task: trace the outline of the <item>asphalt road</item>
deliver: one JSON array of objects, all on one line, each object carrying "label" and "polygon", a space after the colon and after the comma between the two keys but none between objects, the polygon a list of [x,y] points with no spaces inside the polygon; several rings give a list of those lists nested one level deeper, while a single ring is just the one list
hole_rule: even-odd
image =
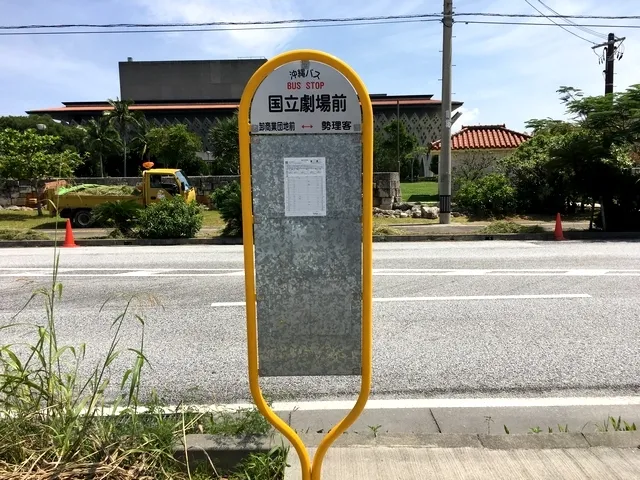
[{"label": "asphalt road", "polygon": [[[374,374],[372,398],[456,397],[634,394],[640,385],[640,242],[491,242],[442,242],[374,245]],[[152,366],[144,373],[143,397],[154,389],[169,403],[184,401],[194,403],[236,402],[248,400],[245,323],[242,248],[234,246],[189,246],[181,247],[133,247],[61,249],[59,279],[65,287],[56,315],[61,344],[87,343],[86,363],[102,359],[114,332],[110,324],[122,312],[129,297],[138,295],[130,310],[145,317],[144,350]],[[0,325],[9,323],[28,300],[33,290],[50,283],[53,249],[1,249],[0,254]],[[262,388],[271,400],[353,399],[359,388],[359,378],[263,378]],[[121,348],[138,348],[141,336],[140,323],[130,314],[124,325]],[[43,324],[47,319],[41,299],[36,299],[22,311],[15,321]],[[24,327],[0,331],[0,345],[29,340],[29,330]],[[130,361],[122,357],[110,371],[116,382]]]}]

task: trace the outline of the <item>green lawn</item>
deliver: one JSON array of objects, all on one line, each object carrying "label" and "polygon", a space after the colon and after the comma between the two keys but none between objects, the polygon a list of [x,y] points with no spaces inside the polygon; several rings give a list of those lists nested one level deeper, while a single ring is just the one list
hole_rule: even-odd
[{"label": "green lawn", "polygon": [[[37,230],[56,229],[56,221],[58,230],[64,230],[66,222],[66,220],[49,216],[48,212],[44,211],[44,216],[40,217],[37,216],[37,211],[14,211],[0,210],[0,230],[29,230],[33,229]],[[203,228],[220,228],[224,226],[223,222],[218,211],[207,211],[203,212],[204,221]]]},{"label": "green lawn", "polygon": [[416,182],[412,183],[408,182],[403,182],[401,185],[402,200],[406,202],[419,202],[423,203],[432,202],[436,203],[439,201],[438,194],[438,182]]}]

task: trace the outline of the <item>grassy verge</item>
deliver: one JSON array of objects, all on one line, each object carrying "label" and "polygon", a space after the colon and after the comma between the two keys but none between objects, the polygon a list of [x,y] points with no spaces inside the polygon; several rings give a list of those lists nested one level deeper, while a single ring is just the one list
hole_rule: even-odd
[{"label": "grassy verge", "polygon": [[[379,217],[374,218],[375,223],[391,225],[398,224],[425,225],[438,224],[440,219],[405,218]],[[460,216],[458,217],[452,217],[451,220],[452,223],[468,223],[470,220],[465,216]]]},{"label": "grassy verge", "polygon": [[373,231],[373,236],[385,236],[404,235],[405,233],[403,230],[386,225],[382,224],[374,224]]},{"label": "grassy verge", "polygon": [[10,229],[0,228],[0,240],[47,240],[51,238],[49,236],[40,232],[32,230],[26,230]]},{"label": "grassy verge", "polygon": [[539,225],[524,225],[516,223],[512,221],[495,221],[483,228],[479,233],[486,234],[508,234],[531,233],[545,233],[545,229]]},{"label": "grassy verge", "polygon": [[[33,230],[56,229],[56,225],[59,230],[64,230],[66,223],[66,219],[45,215],[39,218],[36,211],[14,211],[2,210],[0,213],[0,230]],[[220,217],[220,212],[212,210],[205,210],[203,213],[203,228],[220,228],[224,227],[224,223]]]},{"label": "grassy verge", "polygon": [[437,203],[439,201],[438,190],[438,182],[402,182],[401,187],[402,201],[407,202]]},{"label": "grassy verge", "polygon": [[[168,414],[155,397],[143,404],[139,395],[143,374],[148,363],[145,353],[145,333],[147,321],[143,313],[145,307],[158,305],[154,299],[133,297],[125,300],[122,309],[110,322],[112,338],[105,354],[95,365],[87,365],[87,345],[64,345],[59,342],[56,321],[64,287],[57,281],[58,261],[56,257],[51,285],[36,291],[9,324],[0,325],[0,337],[5,339],[0,346],[0,479],[116,479],[184,479],[227,478],[235,480],[282,480],[286,464],[286,448],[277,448],[268,454],[251,456],[233,472],[218,472],[213,464],[193,468],[176,460],[173,455],[174,446],[190,433],[204,433],[228,435],[265,434],[270,427],[255,409],[201,414],[184,409]],[[33,301],[44,301],[44,317],[32,325],[19,322],[20,315]],[[121,378],[114,381],[109,374],[116,364],[129,364]],[[127,328],[126,340],[138,343],[127,349],[119,348]],[[98,313],[114,312],[114,307],[106,301]],[[131,321],[137,329],[137,341],[127,326]],[[8,344],[6,338],[25,338],[18,344]]]}]

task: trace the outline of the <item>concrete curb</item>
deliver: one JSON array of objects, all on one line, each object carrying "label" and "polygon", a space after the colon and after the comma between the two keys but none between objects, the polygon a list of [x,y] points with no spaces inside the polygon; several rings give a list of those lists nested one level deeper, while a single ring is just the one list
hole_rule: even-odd
[{"label": "concrete curb", "polygon": [[194,469],[201,465],[214,465],[219,474],[232,471],[244,460],[252,454],[267,453],[274,447],[283,445],[280,435],[274,434],[267,436],[248,436],[234,437],[218,435],[188,434],[185,442],[181,441],[175,443],[173,449],[173,456],[177,460],[185,464],[185,459],[188,455],[190,469]]},{"label": "concrete curb", "polygon": [[[554,241],[553,233],[540,233],[538,234],[436,234],[418,235],[397,235],[391,236],[377,235],[373,237],[373,242],[418,242],[441,241],[481,241],[504,240],[533,241]],[[242,239],[235,237],[216,237],[212,238],[170,239],[84,239],[76,240],[76,244],[80,247],[121,246],[168,246],[191,245],[242,245]],[[590,240],[594,241],[627,240],[635,241],[640,240],[640,232],[604,232],[574,231],[564,233],[565,240]],[[0,248],[50,248],[57,246],[62,247],[62,241],[46,240],[0,240]]]},{"label": "concrete curb", "polygon": [[[640,448],[640,431],[625,432],[593,433],[588,434],[574,433],[502,434],[496,435],[474,434],[447,434],[435,433],[431,434],[377,435],[342,434],[333,444],[334,448],[398,447],[433,448],[473,448],[493,450],[522,450],[608,448],[636,449]],[[269,435],[234,437],[215,435],[193,434],[186,435],[186,442],[178,441],[173,446],[173,457],[184,463],[188,456],[190,468],[213,463],[217,471],[221,473],[233,471],[240,463],[254,453],[266,454],[277,446],[290,446],[288,440],[279,433],[274,432]],[[302,434],[301,438],[306,446],[313,448],[318,446],[325,434]],[[289,455],[295,455],[294,449],[289,449]]]},{"label": "concrete curb", "polygon": [[[640,431],[624,432],[592,433],[586,434],[580,433],[494,434],[490,435],[482,434],[454,434],[440,433],[418,434],[380,434],[376,437],[370,434],[363,435],[355,434],[342,434],[334,443],[334,447],[370,447],[374,446],[393,447],[442,448],[481,448],[495,450],[537,449],[596,448],[600,447],[619,448],[640,448]],[[316,447],[324,436],[324,434],[301,434],[302,439],[307,446]],[[288,444],[287,440],[282,437],[282,441]]]}]

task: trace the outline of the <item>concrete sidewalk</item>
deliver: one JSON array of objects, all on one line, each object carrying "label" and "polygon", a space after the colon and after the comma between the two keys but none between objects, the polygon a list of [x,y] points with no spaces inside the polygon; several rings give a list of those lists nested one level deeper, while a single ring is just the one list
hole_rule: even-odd
[{"label": "concrete sidewalk", "polygon": [[[328,451],[323,464],[321,480],[476,480],[563,479],[631,480],[640,478],[640,437],[637,432],[614,432],[598,434],[465,435],[439,434],[395,437],[383,436],[368,441],[366,445],[348,445],[349,439],[341,438]],[[296,452],[292,449],[289,456],[289,467],[285,476],[285,480],[298,480],[302,478],[299,461]],[[313,444],[320,440],[305,436],[305,443]],[[309,449],[311,457],[316,449]]]}]

